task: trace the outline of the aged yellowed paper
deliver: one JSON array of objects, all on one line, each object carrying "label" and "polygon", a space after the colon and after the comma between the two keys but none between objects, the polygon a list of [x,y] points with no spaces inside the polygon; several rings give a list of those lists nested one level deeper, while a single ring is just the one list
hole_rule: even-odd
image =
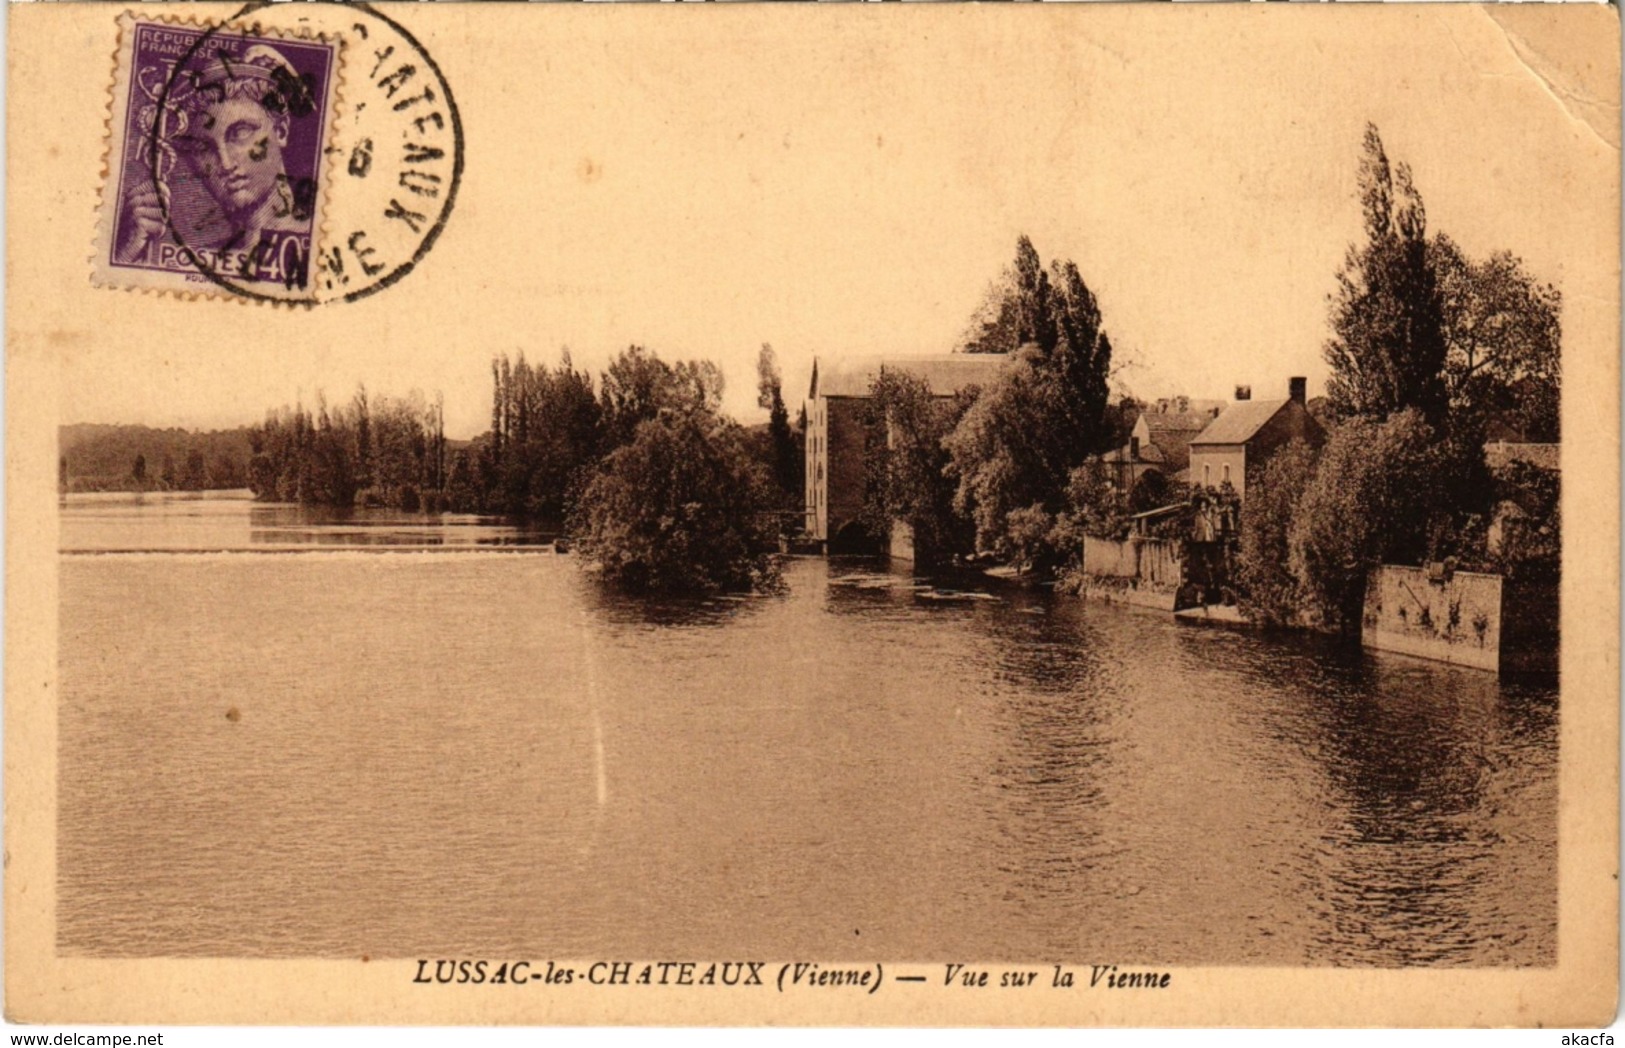
[{"label": "aged yellowed paper", "polygon": [[1618,985],[1619,22],[1607,6],[79,4],[9,9],[7,314],[6,1015],[32,1022],[998,1025],[1607,1025]]}]

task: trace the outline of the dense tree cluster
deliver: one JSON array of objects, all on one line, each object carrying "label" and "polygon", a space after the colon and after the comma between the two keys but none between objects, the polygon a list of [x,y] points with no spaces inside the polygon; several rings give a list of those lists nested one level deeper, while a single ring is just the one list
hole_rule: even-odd
[{"label": "dense tree cluster", "polygon": [[666,362],[644,347],[632,346],[614,358],[596,386],[590,373],[574,368],[567,350],[555,368],[501,355],[493,359],[491,429],[465,446],[453,449],[444,436],[442,407],[416,394],[403,399],[369,398],[364,388],[346,405],[276,410],[250,432],[249,482],[257,498],[343,507],[373,505],[431,512],[446,510],[512,515],[576,531],[583,552],[607,580],[644,590],[716,590],[763,584],[773,575],[760,554],[777,543],[775,511],[787,498],[774,473],[800,487],[798,443],[790,430],[770,349],[763,348],[763,395],[770,410],[764,449],[754,445],[744,428],[719,414],[724,379],[711,361]]},{"label": "dense tree cluster", "polygon": [[370,398],[363,386],[348,403],[330,408],[321,397],[314,412],[301,406],[270,411],[262,424],[250,430],[249,486],[258,500],[337,506],[384,506],[411,511],[443,509],[447,450],[441,400],[430,403],[419,392],[404,398]]},{"label": "dense tree cluster", "polygon": [[247,428],[202,432],[131,425],[78,424],[60,428],[59,486],[64,492],[113,491],[191,491],[237,489],[247,487],[247,462],[251,452]]},{"label": "dense tree cluster", "polygon": [[1251,620],[1274,626],[1290,624],[1296,619],[1302,603],[1298,578],[1292,569],[1290,539],[1299,506],[1316,466],[1316,449],[1297,439],[1276,452],[1257,476],[1241,509],[1237,572],[1238,604]]},{"label": "dense tree cluster", "polygon": [[1331,305],[1332,335],[1324,350],[1332,371],[1327,396],[1334,417],[1385,418],[1404,409],[1416,409],[1435,431],[1480,444],[1489,430],[1523,441],[1554,442],[1559,439],[1560,341],[1561,293],[1529,276],[1520,260],[1504,250],[1482,260],[1471,259],[1445,234],[1428,235],[1424,206],[1406,164],[1391,171],[1377,128],[1368,124],[1358,179],[1367,240],[1350,248]]},{"label": "dense tree cluster", "polygon": [[1015,340],[1014,359],[971,405],[947,440],[951,473],[957,480],[954,509],[974,523],[978,548],[1002,556],[1018,555],[1033,563],[1056,564],[1071,552],[1049,535],[1069,507],[1068,486],[1072,472],[1111,444],[1116,435],[1107,418],[1112,350],[1096,300],[1072,262],[1058,260],[1046,271],[1030,240],[1022,236],[1002,300],[972,351],[1006,347]]},{"label": "dense tree cluster", "polygon": [[1509,252],[1471,261],[1446,235],[1427,233],[1423,203],[1404,164],[1391,169],[1377,129],[1367,126],[1359,175],[1366,239],[1350,248],[1331,303],[1331,338],[1327,343],[1330,437],[1317,458],[1304,447],[1288,447],[1248,482],[1237,559],[1241,606],[1266,623],[1295,621],[1345,631],[1358,627],[1368,573],[1380,564],[1440,562],[1512,574],[1543,570],[1555,574],[1560,544],[1556,474],[1517,463],[1495,475],[1485,461],[1485,439],[1490,433],[1536,443],[1557,441],[1560,388],[1560,295],[1534,280]]},{"label": "dense tree cluster", "polygon": [[582,494],[573,525],[582,552],[610,582],[635,591],[698,592],[763,588],[775,579],[766,553],[774,544],[775,523],[764,513],[774,502],[771,476],[746,450],[741,426],[717,412],[715,403],[691,382],[708,373],[673,369],[672,398],[653,415],[637,422],[629,441],[607,454]]},{"label": "dense tree cluster", "polygon": [[974,388],[952,398],[934,396],[924,380],[900,371],[884,368],[871,385],[866,428],[870,436],[865,461],[866,497],[862,515],[867,530],[878,540],[884,542],[894,521],[906,524],[912,532],[917,563],[941,563],[975,551],[975,527],[954,508],[956,485],[949,472],[950,458],[945,442],[976,398]]},{"label": "dense tree cluster", "polygon": [[515,361],[504,354],[491,362],[492,388],[491,425],[487,433],[455,454],[451,463],[447,491],[449,506],[458,511],[518,516],[554,525],[562,523],[593,465],[598,461],[603,443],[602,412],[589,372],[575,369],[567,349],[556,367],[529,363],[521,352]]}]

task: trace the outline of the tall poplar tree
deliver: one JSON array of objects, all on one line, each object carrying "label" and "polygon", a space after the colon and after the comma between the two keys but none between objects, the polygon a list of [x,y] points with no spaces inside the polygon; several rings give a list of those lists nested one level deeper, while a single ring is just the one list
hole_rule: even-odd
[{"label": "tall poplar tree", "polygon": [[1391,168],[1375,125],[1367,124],[1358,178],[1366,242],[1349,246],[1331,303],[1332,334],[1323,351],[1331,370],[1327,391],[1331,408],[1339,417],[1362,416],[1380,420],[1408,407],[1416,407],[1430,424],[1441,424],[1449,404],[1444,373],[1446,349],[1442,299],[1434,267],[1430,264],[1425,208],[1406,164]]}]

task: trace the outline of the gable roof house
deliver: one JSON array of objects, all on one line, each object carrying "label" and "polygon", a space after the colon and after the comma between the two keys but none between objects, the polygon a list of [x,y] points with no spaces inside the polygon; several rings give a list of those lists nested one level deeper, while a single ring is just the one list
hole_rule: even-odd
[{"label": "gable roof house", "polygon": [[[1296,437],[1317,448],[1325,441],[1325,430],[1309,413],[1306,406],[1306,378],[1294,377],[1289,380],[1289,397],[1282,400],[1261,400],[1241,399],[1226,409],[1189,443],[1189,480],[1192,485],[1217,488],[1228,482],[1239,498],[1245,499],[1249,471],[1261,467],[1275,451]],[[1251,392],[1238,387],[1238,398]]]},{"label": "gable roof house", "polygon": [[1141,413],[1136,421],[1127,444],[1101,456],[1119,490],[1128,492],[1147,472],[1158,471],[1170,480],[1178,480],[1189,464],[1189,444],[1220,414],[1220,407],[1188,411],[1186,397],[1171,401],[1160,401]]},{"label": "gable roof house", "polygon": [[883,370],[901,372],[923,380],[934,397],[951,397],[970,387],[984,385],[994,379],[1010,357],[1005,354],[957,354],[886,358],[873,357],[834,361],[815,360],[806,405],[806,531],[832,552],[859,549],[863,541],[857,519],[864,501],[864,450],[870,437],[867,404],[872,383]]}]

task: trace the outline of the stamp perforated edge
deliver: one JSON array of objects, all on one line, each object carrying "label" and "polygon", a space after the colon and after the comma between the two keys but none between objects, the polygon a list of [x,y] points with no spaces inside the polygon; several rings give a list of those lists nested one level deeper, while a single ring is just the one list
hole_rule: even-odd
[{"label": "stamp perforated edge", "polygon": [[[342,34],[316,32],[306,27],[269,26],[255,19],[237,26],[235,17],[216,24],[187,16],[156,15],[127,8],[114,19],[117,31],[103,122],[103,147],[99,175],[96,223],[90,265],[90,282],[95,287],[176,297],[182,299],[221,299],[272,306],[314,304],[307,298],[314,286],[317,262],[330,234],[327,211],[334,176],[327,158],[334,154],[343,109],[347,50]],[[117,232],[119,183],[111,174],[124,171],[127,138],[120,122],[128,111],[136,24],[164,25],[209,32],[225,29],[234,35],[261,36],[292,41],[333,44],[335,55],[333,71],[323,98],[326,110],[316,172],[317,184],[312,229],[309,286],[284,298],[271,295],[243,296],[215,279],[189,280],[185,274],[128,269],[111,265],[112,243]]]}]

